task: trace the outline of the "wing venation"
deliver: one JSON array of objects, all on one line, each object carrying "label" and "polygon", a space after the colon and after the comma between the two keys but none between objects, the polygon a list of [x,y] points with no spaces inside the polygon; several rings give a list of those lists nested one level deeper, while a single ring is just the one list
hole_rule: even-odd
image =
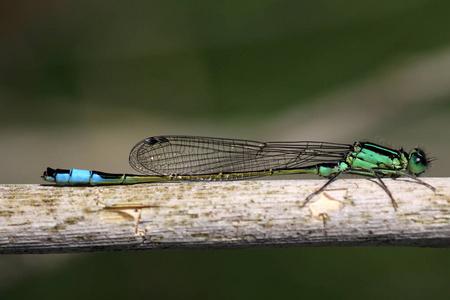
[{"label": "wing venation", "polygon": [[191,176],[224,173],[258,172],[262,171],[286,169],[296,169],[320,163],[332,163],[343,159],[351,149],[352,145],[334,143],[309,141],[295,142],[262,142],[245,140],[205,137],[179,136],[159,136],[145,139],[136,144],[129,155],[130,165],[139,172],[150,175],[167,175],[174,174]]}]

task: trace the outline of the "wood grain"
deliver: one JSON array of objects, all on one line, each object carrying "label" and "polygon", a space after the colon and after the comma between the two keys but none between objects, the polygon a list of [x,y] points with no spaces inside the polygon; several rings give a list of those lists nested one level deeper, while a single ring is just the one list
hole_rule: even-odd
[{"label": "wood grain", "polygon": [[293,180],[214,182],[184,182],[145,184],[129,186],[65,187],[46,185],[0,185],[0,253],[54,253],[133,250],[240,248],[325,246],[395,246],[450,247],[450,178],[424,178],[426,182],[437,188],[436,193],[424,186],[405,179],[384,179],[400,207],[395,211],[389,198],[377,183],[366,179],[340,179],[302,208],[306,197],[325,183],[325,180]]}]

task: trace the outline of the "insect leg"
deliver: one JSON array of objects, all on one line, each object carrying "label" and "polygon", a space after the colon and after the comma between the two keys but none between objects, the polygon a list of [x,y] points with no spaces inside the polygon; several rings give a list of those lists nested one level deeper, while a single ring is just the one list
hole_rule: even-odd
[{"label": "insect leg", "polygon": [[414,180],[417,183],[425,186],[429,188],[435,192],[436,190],[436,188],[414,176],[407,173],[401,172],[400,171],[400,176],[404,176]]},{"label": "insect leg", "polygon": [[324,184],[321,188],[316,191],[312,193],[306,198],[304,204],[300,207],[303,207],[314,197],[318,194],[320,193],[329,185],[334,181],[336,180],[338,176],[342,174],[345,171],[339,171],[339,172],[334,175],[334,176],[329,179],[327,183]]}]

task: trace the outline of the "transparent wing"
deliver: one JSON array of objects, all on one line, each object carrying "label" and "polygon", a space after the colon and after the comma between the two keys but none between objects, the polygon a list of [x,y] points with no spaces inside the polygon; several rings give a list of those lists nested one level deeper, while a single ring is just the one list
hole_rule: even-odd
[{"label": "transparent wing", "polygon": [[150,175],[169,175],[174,174],[187,176],[224,173],[259,172],[261,171],[297,169],[320,163],[334,163],[345,158],[353,146],[346,144],[308,141],[296,142],[261,142],[245,140],[188,136],[158,136],[145,139],[136,144],[130,153],[129,160],[130,164],[136,171]]}]

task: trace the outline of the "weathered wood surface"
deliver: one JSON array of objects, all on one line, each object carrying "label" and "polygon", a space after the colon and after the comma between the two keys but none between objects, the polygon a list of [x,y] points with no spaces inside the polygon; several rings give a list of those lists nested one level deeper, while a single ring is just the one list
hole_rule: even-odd
[{"label": "weathered wood surface", "polygon": [[241,248],[323,246],[395,246],[450,247],[450,178],[423,178],[426,182],[437,188],[436,193],[424,186],[405,179],[384,180],[400,207],[395,211],[389,198],[379,185],[367,179],[342,179],[335,182],[323,193],[312,199],[306,206],[302,207],[307,196],[324,184],[325,180],[301,180],[157,183],[128,186],[78,187],[62,187],[46,185],[0,185],[0,253],[55,253],[130,250]]}]

